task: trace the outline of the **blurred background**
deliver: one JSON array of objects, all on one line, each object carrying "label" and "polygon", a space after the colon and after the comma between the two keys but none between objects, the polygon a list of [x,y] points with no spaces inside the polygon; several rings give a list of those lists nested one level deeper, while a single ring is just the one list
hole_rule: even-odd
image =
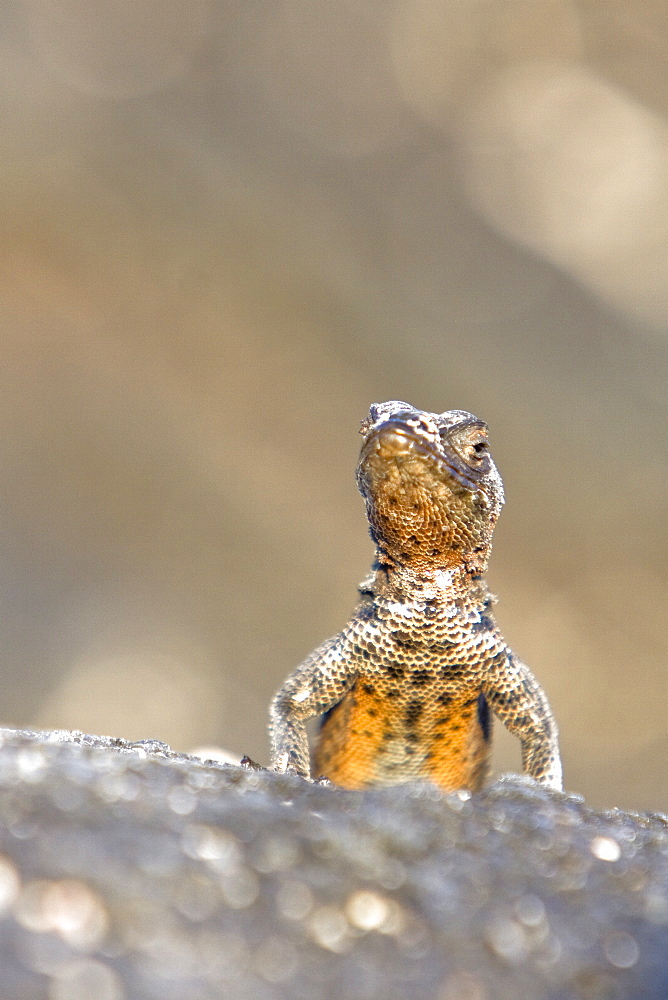
[{"label": "blurred background", "polygon": [[[160,739],[183,751],[214,745],[267,762],[266,705],[283,678],[313,647],[345,623],[373,552],[354,479],[359,425],[371,402],[400,397],[424,409],[466,408],[488,421],[508,501],[497,530],[490,577],[504,634],[545,686],[559,721],[568,788],[585,794],[592,805],[648,809],[668,808],[666,493],[668,486],[668,0],[366,0],[60,0],[18,0],[0,13],[0,263],[0,641],[3,724]],[[496,770],[519,767],[518,746],[496,726]]]}]

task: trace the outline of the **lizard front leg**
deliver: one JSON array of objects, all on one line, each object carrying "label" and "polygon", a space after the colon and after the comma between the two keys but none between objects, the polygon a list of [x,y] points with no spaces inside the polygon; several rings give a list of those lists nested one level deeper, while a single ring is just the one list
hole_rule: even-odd
[{"label": "lizard front leg", "polygon": [[543,785],[557,790],[563,790],[562,768],[559,749],[557,726],[544,693],[529,669],[507,646],[493,657],[491,668],[483,685],[483,692],[492,710],[511,733],[519,738],[521,745],[523,770]]},{"label": "lizard front leg", "polygon": [[337,704],[354,683],[357,675],[354,656],[344,632],[319,646],[286,680],[275,696],[270,707],[269,733],[271,744],[271,766],[278,771],[290,771],[306,777],[310,777],[310,757],[305,722],[309,719],[324,713]]}]

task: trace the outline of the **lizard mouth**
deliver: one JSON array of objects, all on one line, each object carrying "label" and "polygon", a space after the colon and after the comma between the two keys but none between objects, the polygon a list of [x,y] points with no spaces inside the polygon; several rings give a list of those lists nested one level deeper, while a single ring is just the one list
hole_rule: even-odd
[{"label": "lizard mouth", "polygon": [[[418,433],[414,427],[398,418],[391,418],[376,425],[369,431],[362,447],[360,464],[366,464],[374,452],[380,458],[386,460],[402,456],[419,455],[431,461],[445,477],[451,478],[467,490],[473,492],[478,490],[480,482],[484,475],[482,470],[472,468],[447,442],[440,439],[438,446],[425,436]],[[469,421],[472,425],[480,421]]]}]

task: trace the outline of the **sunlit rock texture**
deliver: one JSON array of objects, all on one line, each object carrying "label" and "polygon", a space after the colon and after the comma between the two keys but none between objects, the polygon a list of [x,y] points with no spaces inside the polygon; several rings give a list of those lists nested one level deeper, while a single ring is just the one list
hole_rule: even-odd
[{"label": "sunlit rock texture", "polygon": [[525,779],[505,778],[477,797],[445,796],[429,785],[410,785],[369,793],[354,793],[268,772],[254,772],[181,755],[156,742],[137,743],[65,732],[38,734],[2,729],[0,753],[0,993],[4,1000],[199,1000],[224,997],[260,1000],[555,1000],[663,1000],[668,994],[668,817],[589,810],[579,797],[546,793]]}]

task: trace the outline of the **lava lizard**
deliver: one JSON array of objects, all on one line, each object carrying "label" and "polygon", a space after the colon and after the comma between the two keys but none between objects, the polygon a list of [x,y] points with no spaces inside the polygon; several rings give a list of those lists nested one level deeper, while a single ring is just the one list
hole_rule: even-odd
[{"label": "lava lizard", "polygon": [[314,753],[314,772],[352,790],[426,778],[446,790],[479,790],[488,774],[490,756],[491,710],[521,742],[523,771],[547,787],[562,789],[562,774],[556,725],[544,693],[526,666],[505,644],[492,614],[493,600],[483,577],[489,558],[493,529],[504,501],[503,484],[488,449],[487,424],[466,411],[452,410],[439,414],[422,411],[401,400],[372,405],[360,431],[365,436],[356,475],[377,550],[372,575],[360,585],[360,601],[349,623],[334,637],[323,643],[289,676],[276,695],[269,710],[273,769],[309,776],[311,772],[305,721],[322,715]]}]

